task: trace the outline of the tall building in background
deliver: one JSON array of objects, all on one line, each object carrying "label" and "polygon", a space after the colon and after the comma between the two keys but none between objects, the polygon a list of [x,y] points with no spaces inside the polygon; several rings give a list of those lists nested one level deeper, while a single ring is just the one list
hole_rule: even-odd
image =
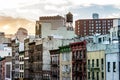
[{"label": "tall building in background", "polygon": [[17,38],[20,42],[24,42],[24,37],[25,39],[28,35],[28,31],[24,28],[20,27],[17,32],[16,31],[15,37],[17,37]]},{"label": "tall building in background", "polygon": [[75,31],[76,35],[81,36],[79,37],[90,36],[96,33],[103,35],[101,34],[108,34],[111,27],[112,29],[113,25],[113,18],[109,19],[111,18],[107,19],[106,18],[102,19],[99,19],[97,14],[93,14],[93,19],[80,19],[75,21]]}]

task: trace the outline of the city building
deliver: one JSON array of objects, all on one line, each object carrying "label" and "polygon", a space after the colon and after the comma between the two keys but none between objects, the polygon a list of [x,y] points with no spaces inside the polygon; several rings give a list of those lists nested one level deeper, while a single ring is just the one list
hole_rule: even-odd
[{"label": "city building", "polygon": [[35,42],[33,41],[34,42],[30,42],[29,45],[29,80],[33,80],[34,78],[35,77],[33,71],[34,73],[35,67],[34,69],[35,64],[33,64],[34,58],[35,54],[34,56],[35,50]]},{"label": "city building", "polygon": [[107,18],[109,19],[104,18],[102,19],[98,18],[97,20],[97,16],[95,13],[94,16],[96,18],[90,19],[80,19],[75,21],[75,31],[76,35],[81,36],[79,37],[90,36],[94,34],[98,33],[102,35],[104,34],[108,34],[111,27],[112,29],[113,25],[113,18]]},{"label": "city building", "polygon": [[70,43],[70,46],[72,54],[72,67],[71,65],[72,69],[72,80],[86,80],[87,78],[87,52],[86,41],[80,41],[82,42],[78,42]]},{"label": "city building", "polygon": [[4,32],[0,32],[0,44],[5,43],[10,43],[10,38],[8,38],[6,37]]},{"label": "city building", "polygon": [[24,52],[25,50],[24,55],[24,78],[27,80],[29,80],[29,44],[31,41],[32,43],[35,38],[34,36],[28,36],[24,41]]},{"label": "city building", "polygon": [[11,48],[10,43],[3,43],[1,44],[0,45],[0,56],[3,57],[8,56],[12,56],[12,46]]},{"label": "city building", "polygon": [[12,80],[14,80],[18,78],[19,78],[19,43],[18,39],[14,38],[16,39],[12,39],[11,41],[12,53]]},{"label": "city building", "polygon": [[[39,21],[36,21],[36,39],[41,39],[43,47],[42,59],[43,59],[42,67],[43,79],[45,78],[50,79],[51,74],[50,70],[51,72],[50,68],[51,70],[51,63],[50,63],[51,61],[50,54],[49,50],[52,50],[59,49],[59,46],[66,45],[70,44],[68,43],[70,42],[74,42],[74,38],[75,36],[74,31],[72,27],[73,27],[72,25],[72,21],[65,22],[65,18],[61,16],[57,15],[58,16],[50,16],[40,17]],[[73,17],[69,18],[71,19]],[[71,15],[71,13],[69,14]]]},{"label": "city building", "polygon": [[34,63],[34,69],[33,74],[34,72],[34,78],[37,80],[42,80],[43,76],[42,75],[42,65],[43,61],[42,63],[43,59],[42,54],[43,56],[42,52],[43,54],[43,47],[42,43],[40,39],[36,39],[35,46],[35,51],[33,55],[33,62],[32,66]]},{"label": "city building", "polygon": [[0,80],[5,80],[5,58],[2,58],[0,61]]},{"label": "city building", "polygon": [[60,54],[59,49],[54,49],[56,50],[50,50],[51,64],[51,80],[60,80]]},{"label": "city building", "polygon": [[94,44],[95,43],[91,43],[87,44],[87,80],[94,80],[92,79],[97,80],[106,80],[105,69],[105,54],[106,44],[102,44],[98,43]]},{"label": "city building", "polygon": [[59,63],[60,67],[60,80],[73,80],[72,77],[72,53],[69,45],[65,45],[67,46],[62,46],[58,47],[60,48],[60,65]]},{"label": "city building", "polygon": [[120,59],[119,57],[120,55],[120,44],[119,46],[120,42],[120,34],[119,36],[120,32],[119,28],[120,26],[120,19],[115,19],[113,22],[113,28],[110,29],[110,32],[111,44],[107,45],[106,52],[106,57],[105,55],[106,61],[106,80],[120,80],[120,61],[119,63]]},{"label": "city building", "polygon": [[22,80],[24,79],[24,51],[19,51],[19,79]]},{"label": "city building", "polygon": [[25,39],[28,35],[28,31],[24,28],[20,27],[16,33],[15,32],[15,37],[17,37],[20,42],[24,42],[24,37]]},{"label": "city building", "polygon": [[119,52],[118,43],[114,43],[107,45],[105,52],[107,54],[105,55],[106,61],[106,79],[104,80],[119,80],[120,76],[118,75],[120,75],[120,71],[118,70],[120,70],[119,65],[120,64],[119,59],[119,55],[120,53]]},{"label": "city building", "polygon": [[4,59],[6,60],[5,63],[5,80],[12,80],[12,57],[10,56],[8,56]]},{"label": "city building", "polygon": [[[11,38],[11,42],[12,52],[12,80],[19,79],[20,78],[19,73],[20,70],[19,65],[19,52],[24,51],[24,40],[27,36],[27,30],[23,28],[19,28],[14,37]],[[23,63],[25,62],[21,62]],[[22,65],[23,65],[24,64],[22,64]],[[21,72],[21,74],[22,74],[22,73]],[[24,77],[24,74],[23,75]]]}]

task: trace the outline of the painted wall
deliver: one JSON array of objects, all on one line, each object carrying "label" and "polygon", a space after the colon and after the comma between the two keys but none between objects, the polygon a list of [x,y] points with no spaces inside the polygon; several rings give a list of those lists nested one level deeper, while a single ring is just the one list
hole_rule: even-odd
[{"label": "painted wall", "polygon": [[[105,79],[105,51],[103,50],[96,50],[94,51],[88,51],[87,54],[87,78],[88,80],[92,80],[92,72],[94,72],[94,80],[97,80],[97,72],[100,72],[98,73],[99,75],[99,80],[106,80]],[[88,79],[88,72],[90,72],[90,79]],[[98,65],[99,65],[97,68],[97,61],[96,61],[98,58],[99,62]],[[94,68],[92,65],[92,60],[94,60]],[[104,74],[104,79],[102,77],[102,71]],[[88,60],[90,60],[90,65],[88,65]],[[103,59],[103,65],[101,63],[102,63],[101,59]],[[102,67],[102,65],[103,66],[103,70]],[[96,68],[96,69],[95,70],[95,68]]]},{"label": "painted wall", "polygon": [[[109,54],[106,54],[106,80],[119,80],[119,60],[118,53],[113,53]],[[117,63],[116,64],[116,68],[114,73],[113,69],[113,62]],[[110,62],[110,72],[108,72],[108,62]]]}]

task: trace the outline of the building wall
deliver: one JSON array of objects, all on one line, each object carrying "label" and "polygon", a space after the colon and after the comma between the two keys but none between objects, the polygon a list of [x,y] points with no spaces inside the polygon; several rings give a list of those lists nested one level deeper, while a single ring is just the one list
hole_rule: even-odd
[{"label": "building wall", "polygon": [[[112,53],[110,54],[106,54],[106,80],[119,80],[119,53]],[[113,67],[114,63],[115,61],[115,67]],[[108,69],[109,69],[109,70],[108,71]]]},{"label": "building wall", "polygon": [[87,52],[86,45],[86,41],[80,41],[82,42],[78,42],[70,43],[70,45],[72,53],[72,80],[86,80],[87,78],[87,63],[86,65],[87,61],[86,63],[87,58],[87,54],[86,50]]},{"label": "building wall", "polygon": [[60,55],[60,80],[72,80],[72,52],[61,52]]},{"label": "building wall", "polygon": [[[92,80],[94,77],[94,80],[105,80],[105,51],[103,50],[97,50],[93,51],[88,51],[87,54],[87,80]],[[97,77],[98,74],[99,77]],[[103,62],[102,60],[103,58]],[[98,78],[100,79],[97,79]]]},{"label": "building wall", "polygon": [[19,41],[17,39],[13,39],[12,42],[12,78],[13,80],[17,78],[19,78]]},{"label": "building wall", "polygon": [[[115,44],[111,44],[107,45],[107,47],[105,51],[106,51],[105,54],[106,52],[106,57],[105,55],[106,59],[106,80],[119,80],[119,50],[118,45],[120,44],[116,43],[113,43]],[[113,66],[114,64],[114,68]],[[108,69],[109,69],[109,70],[108,71]]]},{"label": "building wall", "polygon": [[20,55],[19,56],[19,78],[22,79],[24,78],[24,52],[20,54],[19,52]]},{"label": "building wall", "polygon": [[89,34],[89,36],[94,34],[97,33],[104,34],[108,34],[109,32],[109,30],[112,26],[113,28],[113,19],[82,19],[75,21],[75,33],[79,36],[88,36]]},{"label": "building wall", "polygon": [[59,49],[54,49],[56,50],[50,50],[51,64],[50,63],[51,67],[50,65],[51,69],[51,80],[60,80],[60,74],[59,76],[60,69],[60,65],[59,67],[60,63],[59,60],[60,62],[60,56]]},{"label": "building wall", "polygon": [[1,80],[5,80],[5,58],[4,58],[0,61],[1,63],[1,75],[0,73],[1,77],[0,75]]},{"label": "building wall", "polygon": [[24,42],[24,52],[25,50],[24,59],[24,78],[30,80],[28,79],[29,77],[29,66],[30,68],[29,63],[29,42],[32,42],[35,38],[32,36],[27,36],[29,37],[25,39]]},{"label": "building wall", "polygon": [[5,62],[5,80],[12,80],[12,62],[8,61],[10,62]]}]

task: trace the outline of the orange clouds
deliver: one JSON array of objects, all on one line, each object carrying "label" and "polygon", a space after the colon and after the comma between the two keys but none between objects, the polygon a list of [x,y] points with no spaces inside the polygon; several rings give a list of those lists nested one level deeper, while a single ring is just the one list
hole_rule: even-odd
[{"label": "orange clouds", "polygon": [[33,34],[35,31],[35,22],[27,20],[28,19],[18,18],[14,18],[10,17],[0,16],[0,32],[5,32],[5,34],[12,34],[16,33],[16,32],[20,26],[21,27],[22,27],[28,30],[28,33]]}]

